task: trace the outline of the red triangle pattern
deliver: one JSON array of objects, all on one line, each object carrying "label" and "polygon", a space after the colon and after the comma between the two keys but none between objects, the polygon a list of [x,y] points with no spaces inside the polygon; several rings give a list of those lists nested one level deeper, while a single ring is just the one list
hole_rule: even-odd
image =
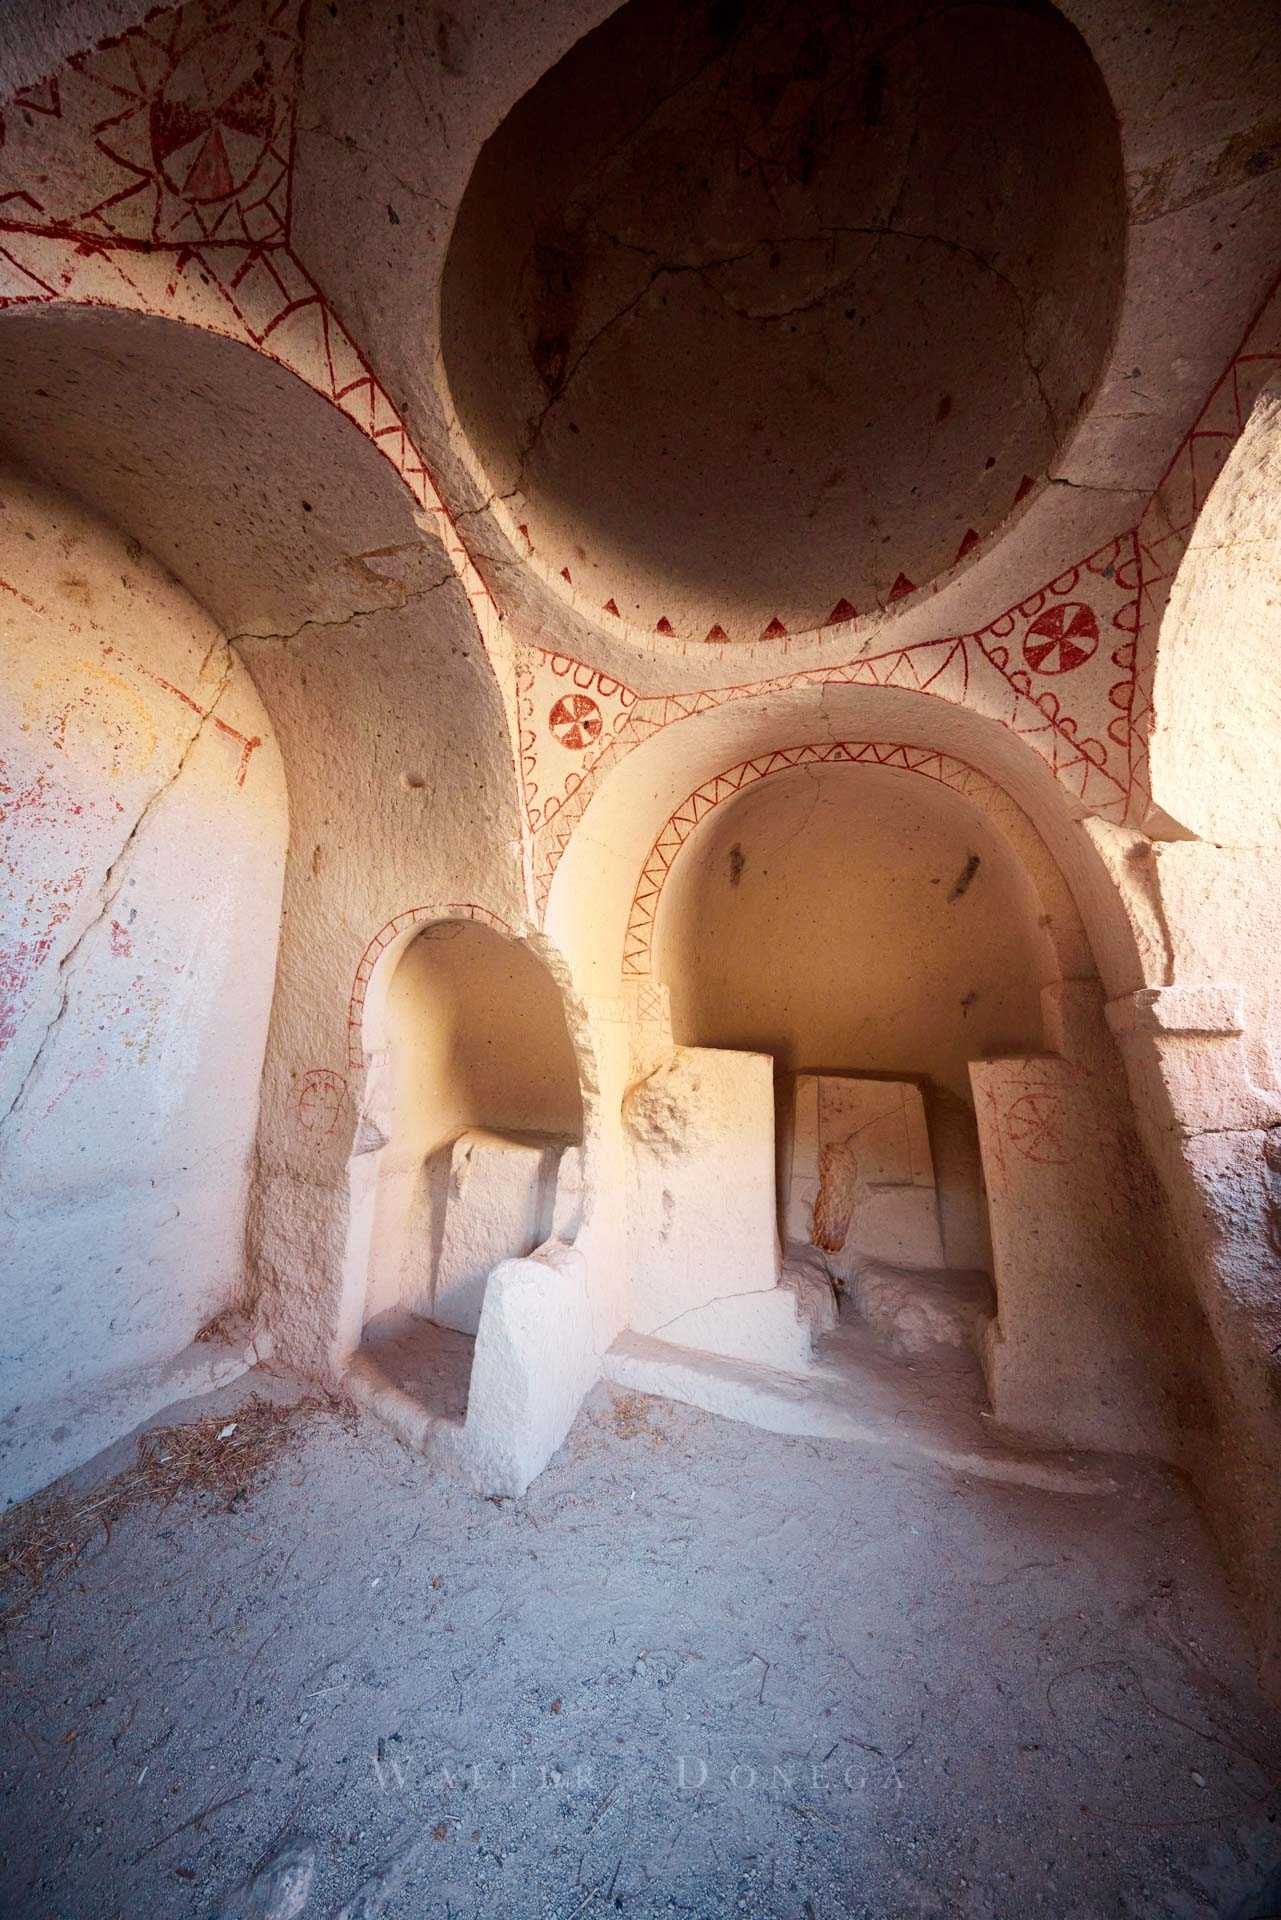
[{"label": "red triangle pattern", "polygon": [[921,775],[963,791],[973,791],[976,783],[991,784],[969,767],[936,750],[883,742],[824,742],[774,751],[740,762],[697,787],[672,814],[654,842],[636,886],[624,941],[623,976],[642,979],[650,973],[652,935],[663,886],[679,851],[695,828],[722,802],[762,779],[809,765],[830,764],[870,764]]}]

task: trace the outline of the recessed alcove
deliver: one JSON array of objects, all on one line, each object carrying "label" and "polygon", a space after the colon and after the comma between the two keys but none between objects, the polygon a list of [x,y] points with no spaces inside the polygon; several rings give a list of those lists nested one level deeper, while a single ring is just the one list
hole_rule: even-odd
[{"label": "recessed alcove", "polygon": [[927,777],[885,768],[836,764],[772,774],[719,807],[685,846],[664,887],[656,939],[656,961],[671,990],[673,1036],[679,1044],[743,1049],[771,1054],[778,1078],[780,1219],[786,1221],[785,1167],[790,1164],[792,1113],[799,1075],[860,1075],[919,1084],[933,1156],[946,1265],[963,1270],[991,1265],[968,1061],[991,1053],[1037,1051],[1044,1045],[1039,988],[1053,977],[1054,962],[1031,886],[1006,842],[965,797]]},{"label": "recessed alcove", "polygon": [[[560,1155],[582,1139],[583,1113],[576,1063],[558,986],[531,950],[486,927],[464,920],[441,920],[422,929],[405,949],[389,981],[384,1013],[390,1120],[380,1156],[378,1201],[371,1250],[366,1318],[399,1307],[475,1335],[486,1277],[475,1261],[524,1255],[550,1233]],[[473,1176],[487,1217],[465,1221]]]}]

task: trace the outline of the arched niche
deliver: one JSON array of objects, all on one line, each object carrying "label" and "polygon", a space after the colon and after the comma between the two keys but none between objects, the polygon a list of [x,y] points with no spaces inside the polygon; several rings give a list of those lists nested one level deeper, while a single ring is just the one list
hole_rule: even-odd
[{"label": "arched niche", "polygon": [[1007,841],[968,793],[936,776],[937,762],[913,756],[907,763],[828,759],[776,770],[745,786],[706,816],[672,864],[660,897],[653,943],[653,972],[670,989],[673,1036],[681,1044],[739,1047],[771,1052],[784,1072],[814,1065],[932,1075],[940,1085],[968,1098],[967,1061],[979,1054],[1040,1048],[1043,1043],[1040,989],[1057,977],[1057,958],[1034,884]]},{"label": "arched niche", "polygon": [[1281,730],[1281,696],[1276,669],[1277,622],[1281,615],[1281,384],[1275,381],[1262,391],[1201,509],[1176,574],[1158,637],[1154,687],[1155,720],[1149,748],[1152,800],[1177,826],[1205,841],[1239,847],[1281,847],[1281,801],[1275,776],[1275,742]]},{"label": "arched niche", "polygon": [[174,1396],[164,1367],[241,1296],[249,1183],[275,966],[289,819],[281,746],[253,682],[206,609],[147,551],[145,516],[126,532],[66,493],[6,464],[0,468],[0,760],[3,764],[0,852],[6,882],[0,907],[0,1265],[15,1283],[7,1290],[5,1358],[0,1365],[0,1487],[19,1498],[94,1452]]},{"label": "arched niche", "polygon": [[984,783],[986,808],[998,815],[1045,891],[1063,979],[1099,976],[1110,997],[1142,985],[1145,963],[1115,880],[1096,846],[1078,806],[1052,777],[1032,747],[994,720],[907,689],[846,685],[778,689],[736,699],[674,721],[653,734],[603,779],[555,866],[544,925],[570,965],[578,991],[609,994],[632,972],[629,956],[638,882],[649,858],[687,802],[699,818],[704,802],[693,798],[728,769],[766,761],[775,752],[802,748],[875,754],[884,748],[911,754],[942,755]]},{"label": "arched niche", "polygon": [[341,1284],[346,1179],[339,1125],[318,1127],[310,1088],[323,1083],[344,1110],[345,1016],[365,929],[383,925],[410,901],[480,898],[513,918],[524,909],[519,820],[506,707],[467,597],[432,520],[379,446],[347,413],[268,354],[199,326],[134,312],[54,303],[0,316],[0,438],[49,477],[99,504],[204,604],[252,674],[284,754],[293,811],[282,940],[263,1083],[250,1237],[250,1293],[292,1363],[324,1371]]},{"label": "arched niche", "polygon": [[488,1272],[502,1259],[527,1255],[554,1233],[572,1239],[579,1225],[585,1123],[583,1042],[570,1037],[563,983],[533,945],[462,910],[434,915],[429,911],[386,945],[371,976],[360,1019],[366,1086],[351,1172],[357,1240],[352,1249],[350,1331],[388,1313],[408,1313],[472,1336],[477,1332]]},{"label": "arched niche", "polygon": [[953,1269],[988,1266],[990,1259],[969,1062],[993,1053],[1040,1053],[1046,1046],[1040,991],[1060,976],[1042,897],[1009,841],[977,801],[987,783],[934,755],[854,759],[819,758],[789,767],[787,756],[706,814],[671,864],[656,909],[651,958],[654,977],[669,991],[674,1043],[768,1053],[775,1065],[781,1213],[785,1228],[794,1107],[809,1075],[905,1083],[902,1098],[921,1097],[938,1194],[944,1258]]},{"label": "arched niche", "polygon": [[[657,971],[682,944],[665,899],[690,861],[689,939],[708,883],[723,889],[721,923],[732,924],[735,869],[753,853],[742,835],[720,841],[716,814],[759,795],[784,875],[824,783],[855,796],[862,778],[881,786],[888,825],[877,880],[883,904],[897,867],[910,867],[914,822],[948,892],[970,877],[951,907],[964,908],[985,862],[998,883],[989,899],[988,985],[1003,1020],[965,1062],[956,1030],[936,1029],[932,1041],[954,1078],[968,1066],[972,1105],[945,1087],[963,1112],[951,1146],[938,1134],[936,1174],[952,1185],[951,1219],[931,1229],[928,1208],[899,1209],[879,1257],[892,1267],[944,1272],[955,1259],[986,1266],[985,1214],[998,1310],[984,1349],[993,1409],[1013,1429],[1042,1441],[1161,1451],[1171,1444],[1165,1380],[1177,1307],[1145,1279],[1164,1230],[1116,1049],[1104,1018],[1104,999],[1141,981],[1140,956],[1117,890],[1082,817],[1028,748],[997,723],[901,689],[831,687],[778,690],[676,720],[633,751],[596,792],[554,873],[547,922],[585,990],[604,992],[610,976],[633,1033],[633,1058],[617,1074],[625,1128],[639,1085],[699,1077],[697,1052],[681,1051],[682,985]],[[773,1130],[785,1163],[788,1146],[768,1105],[768,1071],[752,1107],[753,1140]],[[919,1087],[934,1063],[897,1056],[886,1084]],[[694,1214],[688,1233],[699,1240],[698,1208],[716,1192],[695,1166],[683,1188]],[[663,1235],[658,1187],[633,1240],[642,1250]],[[767,925],[741,933],[745,978],[771,936]],[[827,992],[841,992],[839,933],[828,924]],[[840,883],[840,814],[823,862],[829,885]],[[858,1081],[886,1074],[862,1059],[841,1069]],[[656,1289],[652,1260],[638,1269],[637,1295]],[[912,793],[936,788],[925,827]],[[729,1038],[729,1029],[693,1025],[689,1039]],[[757,1006],[759,1047],[778,1006]],[[784,822],[766,798],[771,787],[789,797]],[[897,1190],[923,1184],[912,1176],[876,1182]],[[1001,974],[1000,939],[1012,942],[1011,966]],[[665,1022],[665,989],[674,989],[674,1021]]]}]

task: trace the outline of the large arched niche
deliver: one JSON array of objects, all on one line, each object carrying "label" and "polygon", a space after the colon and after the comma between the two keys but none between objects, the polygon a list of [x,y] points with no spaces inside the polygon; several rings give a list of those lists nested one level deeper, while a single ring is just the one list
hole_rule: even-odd
[{"label": "large arched niche", "polygon": [[[789,1171],[804,1074],[911,1084],[919,1093],[932,1158],[945,1263],[957,1269],[992,1268],[970,1062],[977,1058],[1040,1055],[1051,1048],[1040,994],[1083,960],[1081,928],[1068,894],[1027,822],[990,781],[948,756],[881,743],[759,756],[703,786],[701,802],[677,806],[678,852],[665,833],[666,871],[648,861],[628,934],[628,966],[646,967],[668,995],[674,1044],[768,1054],[774,1062],[780,1232],[787,1231]],[[656,902],[642,897],[649,883],[659,885]]]},{"label": "large arched niche", "polygon": [[844,742],[874,748],[881,744],[943,754],[981,778],[993,812],[1041,887],[1062,979],[1099,977],[1109,998],[1144,985],[1146,960],[1110,864],[1102,857],[1078,807],[1031,747],[997,722],[924,694],[901,689],[830,685],[787,689],[734,700],[671,723],[635,749],[600,784],[557,865],[549,893],[544,926],[566,956],[580,993],[617,994],[622,976],[634,899],[647,858],[670,818],[702,785],[727,770],[782,749]]},{"label": "large arched niche", "polygon": [[[0,1390],[0,1495],[19,1498],[85,1458],[173,1397],[172,1360],[240,1298],[259,1090],[273,989],[289,822],[285,772],[278,738],[253,682],[206,609],[147,551],[145,515],[125,531],[61,489],[0,461],[0,761],[2,765],[0,945],[0,1265],[10,1279]],[[187,1377],[197,1389],[204,1370],[188,1357]]]},{"label": "large arched niche", "polygon": [[420,900],[471,898],[516,922],[525,912],[521,827],[505,702],[462,586],[402,477],[357,424],[298,376],[248,346],[196,325],[130,312],[57,303],[0,315],[0,444],[98,507],[202,603],[250,672],[284,757],[291,803],[291,851],[259,1118],[247,1293],[297,1365],[324,1371],[333,1339],[346,1191],[341,1116],[352,1114],[351,1094],[341,1093],[333,1129],[317,1124],[311,1089],[343,1078],[352,977],[370,932]]},{"label": "large arched niche", "polygon": [[1281,614],[1281,381],[1262,391],[1201,509],[1173,583],[1157,641],[1149,763],[1152,801],[1181,829],[1207,842],[1240,847],[1281,847],[1281,797],[1276,780],[1275,743],[1281,728],[1281,689],[1276,670],[1277,627]]},{"label": "large arched niche", "polygon": [[145,544],[230,635],[289,633],[308,621],[337,621],[355,611],[386,610],[450,577],[451,567],[399,475],[350,418],[289,369],[254,348],[195,324],[123,309],[53,301],[0,313],[0,443],[33,471],[79,495]]},{"label": "large arched niche", "polygon": [[1120,138],[1106,87],[1082,38],[1051,5],[943,7],[924,19],[894,0],[851,13],[808,1],[688,8],[675,0],[632,0],[580,41],[520,100],[481,151],[456,222],[442,286],[443,361],[458,419],[487,479],[538,566],[636,628],[700,640],[802,632],[873,609],[935,578],[1004,518],[1024,476],[1048,469],[1094,386],[1108,349],[1121,286],[1124,219]]},{"label": "large arched niche", "polygon": [[971,794],[937,776],[935,757],[909,756],[909,764],[820,760],[767,773],[709,811],[673,861],[661,891],[652,941],[652,973],[670,991],[673,1038],[679,1044],[769,1052],[781,1072],[823,1068],[928,1077],[953,1095],[969,1100],[968,1061],[986,1054],[1042,1051],[1045,1043],[1039,990],[1060,976],[1041,895],[1004,834]]},{"label": "large arched niche", "polygon": [[347,1258],[344,1339],[349,1350],[368,1320],[399,1309],[475,1335],[487,1272],[500,1259],[527,1254],[555,1231],[571,1242],[579,1231],[595,1145],[597,1077],[589,1041],[560,957],[542,936],[523,938],[462,908],[427,908],[380,953],[361,1007],[360,1045],[368,1068],[350,1172],[353,1232]]}]

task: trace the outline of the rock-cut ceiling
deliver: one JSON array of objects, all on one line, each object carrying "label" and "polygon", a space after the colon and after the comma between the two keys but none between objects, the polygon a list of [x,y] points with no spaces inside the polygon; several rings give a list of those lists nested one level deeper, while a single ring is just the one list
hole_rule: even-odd
[{"label": "rock-cut ceiling", "polygon": [[[1,333],[0,429],[32,458],[54,431],[63,389],[40,376],[44,307],[118,307],[227,333],[309,381],[389,457],[456,571],[484,640],[515,672],[520,768],[540,903],[574,824],[613,765],[658,730],[739,697],[825,684],[907,688],[982,714],[1034,750],[1078,806],[1144,823],[1151,659],[1164,596],[1196,513],[1260,385],[1281,362],[1281,305],[1266,300],[1281,256],[1281,54],[1269,0],[1198,0],[1173,18],[1152,0],[942,4],[923,16],[897,0],[704,0],[559,0],[305,8],[299,0],[195,0],[165,13],[121,0],[84,0],[67,20],[0,1],[5,143],[0,159],[0,307],[23,310],[25,332]],[[373,537],[347,585],[379,603],[399,562]],[[149,472],[123,414],[111,429],[116,453]],[[332,617],[325,595],[307,588],[304,611]]]},{"label": "rock-cut ceiling", "polygon": [[1103,81],[1080,35],[1049,5],[944,6],[926,13],[902,0],[862,8],[773,0],[690,7],[685,0],[630,0],[521,98],[481,151],[455,225],[443,285],[443,354],[456,408],[486,478],[529,548],[593,602],[640,629],[699,641],[795,635],[887,606],[961,561],[1008,514],[1027,477],[1047,471],[1095,383],[1115,318],[1125,244],[1119,129]]}]

